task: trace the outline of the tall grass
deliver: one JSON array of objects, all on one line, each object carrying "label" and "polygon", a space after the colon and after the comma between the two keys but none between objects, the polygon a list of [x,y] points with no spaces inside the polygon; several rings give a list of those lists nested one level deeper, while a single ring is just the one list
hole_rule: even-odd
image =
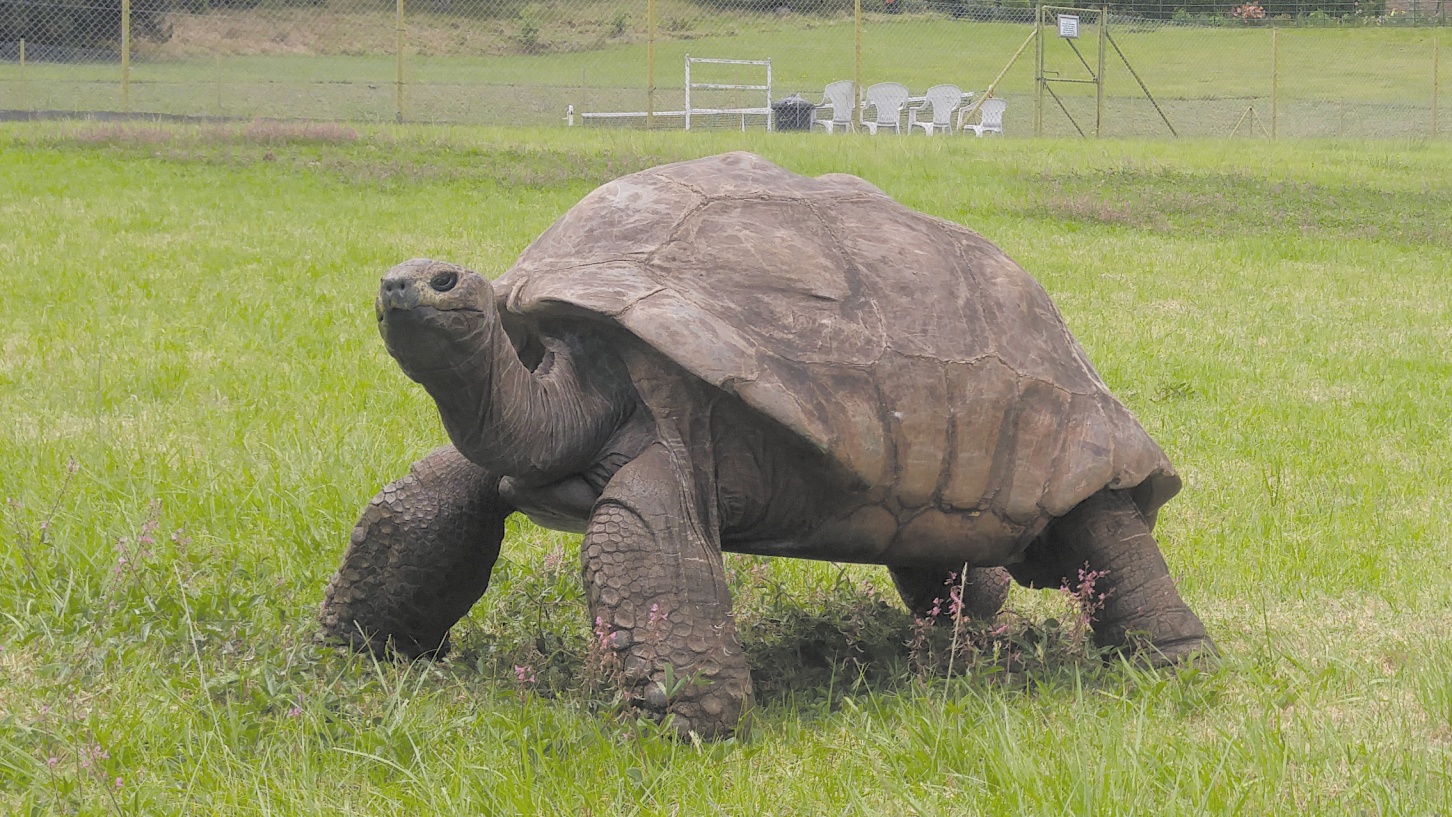
[{"label": "tall grass", "polygon": [[[77,125],[0,129],[0,499],[0,809],[14,813],[459,814],[1439,813],[1449,811],[1452,588],[1449,544],[1452,247],[1441,214],[1452,210],[1452,149],[1425,143],[1311,143],[1246,151],[1236,144],[1047,143],[470,130],[142,129]],[[1088,661],[1048,620],[1066,615],[1057,596],[1015,590],[1006,619],[1025,661],[1005,664],[983,653],[956,656],[966,671],[948,679],[908,648],[916,633],[879,569],[748,558],[729,562],[763,703],[752,740],[705,746],[663,739],[582,679],[590,636],[574,566],[576,539],[513,523],[493,587],[457,632],[455,655],[442,663],[382,664],[313,645],[313,614],[357,512],[374,490],[443,437],[430,403],[389,361],[373,330],[371,299],[379,272],[405,256],[436,255],[496,274],[555,217],[598,182],[650,164],[734,148],[749,148],[802,173],[857,172],[908,204],[976,228],[1002,245],[1047,286],[1103,375],[1183,469],[1189,487],[1163,511],[1159,533],[1174,575],[1226,654],[1218,672],[1151,673]]]}]

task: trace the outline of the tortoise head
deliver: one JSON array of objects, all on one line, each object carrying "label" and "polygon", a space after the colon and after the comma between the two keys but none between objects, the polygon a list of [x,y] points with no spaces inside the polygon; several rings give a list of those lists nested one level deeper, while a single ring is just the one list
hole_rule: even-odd
[{"label": "tortoise head", "polygon": [[[533,358],[534,369],[525,365],[505,328],[492,284],[478,274],[449,263],[416,258],[396,266],[383,276],[376,306],[380,332],[389,351],[409,378],[422,385],[433,399],[452,442],[465,457],[500,478],[509,476],[530,487],[548,484],[580,472],[601,449],[633,407],[633,385],[613,352],[599,350],[577,337],[553,338],[548,366]],[[595,353],[580,356],[587,346]]]},{"label": "tortoise head", "polygon": [[389,352],[412,379],[420,382],[429,375],[465,366],[488,345],[498,318],[493,288],[483,276],[457,265],[429,259],[413,259],[395,266],[383,276],[375,305],[379,329]]}]

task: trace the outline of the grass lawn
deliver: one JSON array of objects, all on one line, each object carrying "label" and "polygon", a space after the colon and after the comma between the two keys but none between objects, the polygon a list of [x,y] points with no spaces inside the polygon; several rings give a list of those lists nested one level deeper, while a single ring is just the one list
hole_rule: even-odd
[{"label": "grass lawn", "polygon": [[[0,811],[18,814],[1263,814],[1452,813],[1452,468],[1452,290],[1451,145],[1402,141],[1271,144],[842,139],[779,135],[410,128],[355,133],[336,126],[154,129],[61,124],[0,127],[0,599]],[[513,523],[491,590],[455,632],[455,653],[442,663],[380,664],[313,645],[314,612],[362,505],[444,436],[430,401],[397,370],[376,335],[371,303],[380,271],[408,256],[436,256],[497,274],[558,215],[598,183],[643,166],[743,147],[803,173],[856,172],[911,206],[972,226],[1005,248],[1047,287],[1105,379],[1182,468],[1188,488],[1162,511],[1158,535],[1180,587],[1225,653],[1219,670],[1152,673],[1099,664],[1083,645],[1061,596],[1015,589],[1001,636],[983,636],[944,669],[946,634],[914,627],[881,569],[734,557],[728,561],[761,703],[752,739],[707,746],[669,740],[611,706],[611,691],[591,681],[574,537]]]}]

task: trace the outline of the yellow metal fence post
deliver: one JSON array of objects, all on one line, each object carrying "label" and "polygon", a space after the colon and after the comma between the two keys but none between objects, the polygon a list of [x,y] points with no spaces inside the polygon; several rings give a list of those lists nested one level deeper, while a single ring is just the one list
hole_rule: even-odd
[{"label": "yellow metal fence post", "polygon": [[1109,8],[1106,4],[1100,6],[1098,54],[1097,73],[1095,77],[1096,85],[1096,104],[1095,137],[1100,138],[1102,130],[1105,100],[1105,77],[1107,29],[1109,12]]},{"label": "yellow metal fence post", "polygon": [[1271,101],[1271,131],[1270,135],[1273,140],[1277,138],[1278,130],[1278,28],[1272,27],[1272,78]]},{"label": "yellow metal fence post", "polygon": [[131,4],[130,0],[121,0],[121,72],[122,108],[125,113],[131,113],[130,66],[130,40]]},{"label": "yellow metal fence post", "polygon": [[656,87],[655,76],[656,45],[657,33],[657,9],[656,0],[648,0],[647,5],[648,27],[647,61],[647,79],[646,126],[647,130],[653,129]]},{"label": "yellow metal fence post", "polygon": [[399,124],[405,121],[405,0],[396,0],[396,70],[395,119]]},{"label": "yellow metal fence post", "polygon": [[1043,29],[1045,14],[1041,3],[1035,6],[1035,47],[1036,51],[1034,133],[1035,137],[1041,137],[1043,133],[1044,94],[1046,87],[1044,76],[1044,46]]},{"label": "yellow metal fence post", "polygon": [[855,0],[854,5],[854,79],[853,108],[849,130],[856,130],[859,113],[862,108],[862,51],[863,29],[862,0]]},{"label": "yellow metal fence post", "polygon": [[979,111],[984,101],[993,97],[998,85],[1017,61],[1030,43],[1037,41],[1038,31],[1034,29],[1019,47],[1004,67],[986,88],[982,94],[975,97],[972,103],[959,109],[957,123],[957,129],[962,130],[964,125],[971,117],[975,113]]}]

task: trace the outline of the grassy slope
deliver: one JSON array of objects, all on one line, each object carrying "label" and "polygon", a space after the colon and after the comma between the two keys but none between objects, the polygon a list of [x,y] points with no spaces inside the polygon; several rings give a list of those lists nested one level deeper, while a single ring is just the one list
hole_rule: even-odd
[{"label": "grassy slope", "polygon": [[[1452,252],[1440,214],[1452,209],[1452,153],[1444,144],[1304,144],[1249,153],[1221,144],[876,142],[779,137],[413,131],[335,145],[231,135],[10,129],[0,133],[0,475],[5,508],[0,575],[0,804],[17,812],[436,813],[839,813],[1424,813],[1448,809],[1452,733],[1452,570],[1448,563],[1452,300],[1445,278]],[[1027,673],[993,673],[990,661],[954,682],[835,659],[810,678],[789,668],[848,639],[899,657],[911,630],[858,584],[886,584],[880,571],[791,562],[735,562],[764,697],[757,737],[748,744],[698,748],[653,738],[648,728],[597,711],[602,698],[579,688],[579,647],[588,636],[564,537],[517,526],[492,590],[460,633],[458,658],[444,665],[376,666],[311,647],[311,615],[360,504],[442,436],[428,401],[395,370],[374,335],[369,305],[377,272],[405,255],[437,255],[495,272],[591,185],[643,164],[737,147],[753,148],[801,172],[857,171],[908,204],[973,226],[1000,243],[1045,283],[1107,380],[1183,468],[1190,487],[1164,513],[1160,533],[1174,572],[1226,652],[1224,670],[1208,677],[1103,672],[1057,652]],[[1031,623],[1059,613],[1053,600],[1018,591],[1012,605]],[[510,667],[533,660],[540,691],[517,684]]]}]

